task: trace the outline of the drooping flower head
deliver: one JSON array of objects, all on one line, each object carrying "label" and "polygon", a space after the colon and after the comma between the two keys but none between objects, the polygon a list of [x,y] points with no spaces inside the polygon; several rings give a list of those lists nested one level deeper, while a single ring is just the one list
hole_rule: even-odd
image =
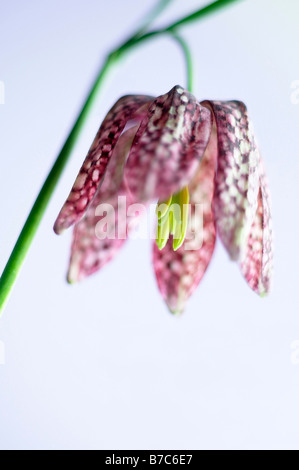
[{"label": "drooping flower head", "polygon": [[[232,260],[238,263],[245,278],[252,289],[261,295],[269,292],[272,268],[272,234],[268,190],[263,167],[245,105],[237,101],[223,102],[205,101],[200,104],[192,94],[177,85],[168,93],[155,99],[148,96],[126,96],[120,99],[108,113],[100,128],[68,198],[59,215],[54,227],[56,234],[75,224],[68,280],[74,283],[97,271],[113,258],[123,244],[128,231],[127,220],[119,215],[119,203],[120,195],[125,210],[128,205],[137,202],[147,203],[158,200],[162,207],[158,215],[157,242],[153,242],[153,264],[160,291],[171,311],[175,313],[182,311],[187,300],[201,280],[213,255],[217,231]],[[100,204],[108,204],[112,209],[108,216],[113,218],[114,233],[121,231],[124,236],[102,237],[97,231],[103,214],[97,209]],[[176,216],[171,209],[175,204],[181,208],[185,204],[189,205],[188,215]],[[196,234],[200,230],[202,243],[196,243]],[[201,209],[200,218],[197,208],[200,204]]]}]

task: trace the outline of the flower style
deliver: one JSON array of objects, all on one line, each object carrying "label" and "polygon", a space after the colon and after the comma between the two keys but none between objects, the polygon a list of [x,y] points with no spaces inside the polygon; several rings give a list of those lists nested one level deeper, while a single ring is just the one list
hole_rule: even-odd
[{"label": "flower style", "polygon": [[[182,312],[186,302],[201,280],[209,264],[214,251],[217,231],[231,259],[237,262],[247,282],[254,291],[263,296],[269,291],[272,271],[272,232],[268,188],[263,166],[245,104],[238,101],[221,102],[215,101],[198,102],[194,96],[180,86],[176,86],[168,93],[157,98],[146,96],[124,96],[110,110],[103,122],[81,169],[71,192],[56,221],[54,229],[58,235],[73,224],[74,230],[68,281],[73,282],[81,280],[97,271],[113,258],[124,243],[129,228],[127,221],[119,218],[114,221],[115,228],[121,228],[125,236],[120,238],[110,237],[103,239],[97,236],[96,228],[102,216],[96,211],[99,204],[107,203],[117,210],[119,195],[125,205],[137,202],[168,201],[182,194],[188,194],[190,213],[186,236],[181,237],[180,243],[175,243],[171,234],[163,243],[153,243],[153,264],[160,292],[173,314]],[[198,213],[195,209],[198,204],[202,205],[203,217],[201,246],[192,245],[192,229],[199,226]]]}]

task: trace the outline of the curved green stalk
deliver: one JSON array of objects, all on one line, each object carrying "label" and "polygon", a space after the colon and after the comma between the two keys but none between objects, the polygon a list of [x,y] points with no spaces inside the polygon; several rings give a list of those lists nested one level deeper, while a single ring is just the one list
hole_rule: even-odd
[{"label": "curved green stalk", "polygon": [[[82,129],[87,119],[108,71],[117,60],[125,53],[137,45],[158,35],[171,33],[180,44],[185,54],[188,68],[188,87],[192,87],[192,66],[190,54],[186,44],[176,33],[177,28],[190,22],[201,18],[237,0],[217,0],[217,1],[181,19],[165,28],[155,31],[144,33],[144,28],[148,27],[148,22],[136,33],[127,41],[113,51],[106,59],[97,77],[73,127],[44,184],[33,206],[0,279],[0,316],[3,311],[38,228],[50,200],[58,182],[69,159],[72,151],[78,139]],[[164,9],[171,0],[161,0],[157,7],[154,9],[150,17],[151,21]]]},{"label": "curved green stalk", "polygon": [[176,30],[177,28],[185,25],[202,18],[215,12],[229,5],[230,4],[235,3],[240,0],[216,0],[216,1],[199,10],[198,10],[191,14],[177,21],[165,28],[167,31]]},{"label": "curved green stalk", "polygon": [[107,73],[113,62],[113,57],[109,56],[105,62],[97,78],[76,121],[43,186],[34,204],[21,232],[7,264],[0,279],[0,315],[1,315],[18,274],[27,254],[52,195],[67,163],[85,122],[88,117],[98,91],[102,84]]},{"label": "curved green stalk", "polygon": [[146,16],[142,26],[138,29],[135,35],[131,36],[129,40],[130,42],[137,38],[141,36],[146,32],[148,28],[154,21],[162,12],[173,0],[160,0],[154,8]]},{"label": "curved green stalk", "polygon": [[173,38],[174,38],[181,48],[184,56],[186,67],[186,72],[187,78],[186,83],[187,83],[186,87],[192,94],[193,90],[193,65],[191,53],[190,49],[186,41],[178,34],[174,31],[171,31],[171,34]]}]

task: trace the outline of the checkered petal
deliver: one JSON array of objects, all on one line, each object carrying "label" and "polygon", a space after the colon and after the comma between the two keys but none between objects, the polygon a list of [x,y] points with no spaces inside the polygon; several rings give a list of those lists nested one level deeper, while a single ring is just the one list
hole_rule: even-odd
[{"label": "checkered petal", "polygon": [[[73,283],[80,281],[96,272],[114,258],[125,242],[126,238],[118,238],[117,234],[119,222],[118,215],[118,200],[117,196],[110,200],[109,207],[107,202],[105,206],[108,210],[106,216],[96,216],[97,200],[96,196],[83,219],[76,224],[73,231],[73,239],[71,251],[71,256],[68,275],[68,282]],[[97,226],[102,220],[108,227],[112,227],[114,233],[110,232],[107,238],[102,239],[97,237]]]},{"label": "checkered petal", "polygon": [[269,292],[271,285],[273,266],[273,244],[271,211],[268,184],[262,163],[260,165],[260,186],[258,196],[258,205],[247,242],[242,252],[240,262],[241,270],[246,280],[252,289],[257,293],[262,296]]},{"label": "checkered petal", "polygon": [[[134,126],[125,132],[119,139],[114,150],[113,157],[110,162],[102,185],[89,207],[85,215],[75,226],[73,232],[73,238],[70,263],[68,275],[68,282],[73,283],[81,280],[101,269],[107,263],[114,258],[123,245],[127,237],[129,220],[126,219],[127,206],[132,202],[125,179],[123,177],[123,169],[127,156],[138,126]],[[103,236],[104,232],[108,232],[108,236]]]},{"label": "checkered petal", "polygon": [[59,234],[81,219],[95,195],[102,182],[109,162],[116,144],[120,136],[129,120],[141,119],[146,111],[148,104],[154,99],[147,96],[130,96],[123,97],[114,105],[105,118],[100,128],[85,160],[70,194],[59,215],[54,226],[55,233]]},{"label": "checkered petal", "polygon": [[236,101],[223,102],[212,101],[202,103],[212,109],[216,121],[218,136],[218,163],[214,203],[214,210],[218,233],[231,258],[239,261],[242,248],[248,237],[257,209],[259,186],[259,170],[260,156],[256,144],[251,124],[249,120],[246,107],[243,103]]},{"label": "checkered petal", "polygon": [[196,171],[209,141],[211,129],[211,114],[209,110],[200,105],[195,97],[181,87],[176,86],[169,93],[159,97],[152,102],[148,109],[147,115],[142,121],[131,149],[125,170],[125,174],[133,197],[139,201],[148,201],[156,199],[168,199],[169,195],[177,192],[189,183]]},{"label": "checkered petal", "polygon": [[214,250],[216,238],[216,230],[212,207],[212,202],[215,184],[215,171],[217,151],[217,138],[212,138],[206,151],[204,157],[196,174],[189,186],[191,211],[187,235],[183,244],[177,251],[173,251],[172,244],[172,236],[168,241],[164,249],[160,251],[156,244],[153,245],[153,263],[159,289],[171,312],[174,313],[181,313],[184,309],[186,302],[197,287],[204,275],[212,257]]}]

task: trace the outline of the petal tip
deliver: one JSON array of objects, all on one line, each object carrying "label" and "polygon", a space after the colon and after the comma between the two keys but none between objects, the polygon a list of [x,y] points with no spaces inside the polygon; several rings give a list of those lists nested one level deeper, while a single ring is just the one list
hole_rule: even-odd
[{"label": "petal tip", "polygon": [[177,317],[178,318],[182,316],[184,312],[184,309],[179,308],[175,310],[171,310],[169,307],[169,310],[173,317]]},{"label": "petal tip", "polygon": [[265,291],[263,291],[259,293],[259,296],[262,298],[266,298],[269,294],[269,292]]},{"label": "petal tip", "polygon": [[168,309],[172,316],[179,317],[183,315],[185,309],[187,298],[184,296],[179,295],[179,296],[175,298],[172,295],[169,299],[164,299],[166,303]]},{"label": "petal tip", "polygon": [[257,292],[261,298],[265,298],[269,296],[271,293],[272,288],[271,284],[271,280],[268,279],[266,283],[261,284],[259,288],[259,291]]},{"label": "petal tip", "polygon": [[81,279],[79,270],[79,266],[77,264],[71,263],[68,271],[66,280],[69,285],[74,285],[78,283]]},{"label": "petal tip", "polygon": [[78,281],[78,280],[71,278],[68,274],[66,279],[68,284],[71,285],[75,285]]},{"label": "petal tip", "polygon": [[57,219],[53,227],[53,230],[56,235],[62,235],[65,231],[66,230],[62,227],[61,226],[58,220]]}]

